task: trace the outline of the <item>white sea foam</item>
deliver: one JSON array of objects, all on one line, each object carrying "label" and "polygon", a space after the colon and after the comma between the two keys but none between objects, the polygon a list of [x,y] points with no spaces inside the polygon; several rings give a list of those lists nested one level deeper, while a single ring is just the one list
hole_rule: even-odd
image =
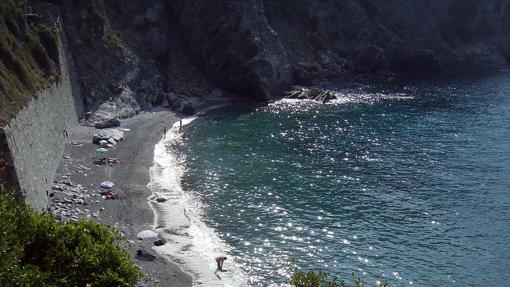
[{"label": "white sea foam", "polygon": [[[155,215],[154,222],[154,229],[169,242],[165,245],[154,248],[159,254],[176,263],[193,276],[193,286],[248,286],[247,278],[233,257],[229,255],[229,248],[217,235],[214,230],[210,228],[202,221],[204,208],[194,196],[182,189],[181,181],[185,168],[185,156],[180,152],[183,142],[183,133],[179,131],[180,124],[178,120],[166,134],[164,138],[155,146],[154,157],[154,165],[150,170],[151,180],[148,186],[153,194],[148,198]],[[225,254],[228,258],[225,264],[227,272],[216,272],[216,266],[215,257]],[[187,125],[194,121],[197,117],[191,117],[182,120],[183,132]],[[168,200],[161,204],[155,200],[159,197],[163,197]]]},{"label": "white sea foam", "polygon": [[[414,96],[402,93],[390,93],[386,94],[382,93],[374,93],[352,92],[342,92],[331,90],[326,90],[335,96],[335,99],[330,100],[325,104],[330,105],[341,105],[351,103],[370,103],[383,100],[403,101],[416,99]],[[270,106],[275,107],[294,107],[304,105],[316,104],[320,104],[320,102],[315,100],[307,99],[294,99],[284,98],[270,104]]]}]

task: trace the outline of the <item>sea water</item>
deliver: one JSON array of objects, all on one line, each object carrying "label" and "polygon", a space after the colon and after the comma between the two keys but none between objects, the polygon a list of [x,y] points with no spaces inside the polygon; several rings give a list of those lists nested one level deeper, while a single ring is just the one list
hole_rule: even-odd
[{"label": "sea water", "polygon": [[[349,282],[353,272],[370,286],[381,280],[389,282],[391,286],[510,286],[510,75],[504,74],[482,79],[476,78],[438,82],[404,83],[392,85],[353,85],[349,87],[329,87],[339,95],[339,99],[325,105],[310,101],[282,100],[263,107],[232,106],[216,110],[199,117],[185,128],[186,135],[180,151],[186,158],[181,179],[182,193],[194,200],[192,215],[224,246],[222,253],[234,260],[225,262],[226,269],[239,268],[248,279],[236,284],[259,286],[284,284],[295,270],[322,270]],[[212,242],[204,237],[202,244],[206,246]]]}]

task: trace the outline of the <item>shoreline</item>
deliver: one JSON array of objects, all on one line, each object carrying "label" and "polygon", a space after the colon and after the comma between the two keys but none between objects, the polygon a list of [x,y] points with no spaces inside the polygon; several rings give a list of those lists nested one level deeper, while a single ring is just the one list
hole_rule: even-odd
[{"label": "shoreline", "polygon": [[[186,132],[187,126],[199,117],[212,110],[226,105],[220,104],[204,109],[190,117],[182,118],[182,130],[178,129],[180,125],[178,119],[167,132],[165,137],[154,146],[154,163],[150,170],[150,181],[148,185],[153,194],[147,198],[148,203],[154,213],[154,220],[153,229],[169,243],[158,247],[152,247],[155,251],[166,259],[182,266],[185,271],[191,273],[193,278],[193,286],[247,286],[247,280],[233,258],[229,257],[229,272],[223,273],[217,272],[214,257],[226,255],[228,249],[211,228],[207,227],[202,220],[202,208],[197,200],[190,194],[183,191],[181,185],[181,178],[184,172],[185,155],[180,152],[184,143],[182,135]],[[164,202],[158,202],[157,198],[163,198]]]},{"label": "shoreline", "polygon": [[[146,229],[151,229],[154,221],[154,214],[147,201],[153,192],[147,186],[150,180],[149,170],[153,164],[154,147],[163,138],[163,130],[173,124],[178,118],[174,112],[160,109],[141,113],[132,118],[123,120],[120,128],[125,130],[124,140],[115,145],[105,156],[119,158],[121,164],[99,166],[94,164],[94,158],[98,157],[95,151],[98,145],[92,144],[92,135],[100,130],[93,128],[79,125],[70,130],[64,153],[55,177],[55,183],[50,200],[50,210],[59,220],[75,220],[80,219],[91,220],[99,223],[117,228],[123,235],[122,241],[126,240],[128,249],[133,255],[133,259],[143,272],[149,276],[150,280],[140,286],[192,286],[192,277],[177,264],[160,256],[153,249],[153,240],[141,241],[136,238],[137,233]],[[121,197],[117,200],[106,200],[100,196],[98,192],[100,183],[107,180],[116,183],[114,190]],[[137,256],[137,250],[143,250],[145,256]],[[69,142],[80,142],[79,146],[73,145]]]}]

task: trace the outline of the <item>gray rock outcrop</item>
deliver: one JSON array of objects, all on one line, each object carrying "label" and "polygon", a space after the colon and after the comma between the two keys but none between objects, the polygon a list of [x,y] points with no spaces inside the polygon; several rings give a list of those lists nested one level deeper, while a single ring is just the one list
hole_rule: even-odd
[{"label": "gray rock outcrop", "polygon": [[131,117],[139,113],[140,111],[140,107],[134,97],[134,92],[128,87],[121,86],[117,88],[117,95],[110,98],[98,106],[98,107],[90,116],[86,123],[97,128],[108,128],[121,126],[119,119],[123,119]]},{"label": "gray rock outcrop", "polygon": [[[353,79],[397,74],[412,75],[434,75],[495,70],[507,67],[510,56],[510,2],[497,0],[450,0],[438,1],[404,0],[385,1],[371,0],[237,0],[195,0],[109,1],[100,0],[91,2],[85,1],[74,4],[63,3],[64,21],[80,80],[86,109],[93,112],[95,121],[116,117],[129,117],[141,109],[157,105],[167,105],[180,112],[191,112],[185,103],[192,97],[209,95],[215,88],[240,97],[260,100],[278,97],[292,85],[307,85],[327,81],[347,81]],[[116,86],[132,87],[118,94]]]},{"label": "gray rock outcrop", "polygon": [[122,130],[116,129],[105,129],[93,135],[93,140],[91,141],[95,144],[99,144],[100,140],[105,140],[111,143],[113,143],[110,141],[118,142],[124,139],[124,133]]},{"label": "gray rock outcrop", "polygon": [[314,88],[313,89],[301,88],[296,88],[286,93],[285,97],[287,98],[294,99],[304,99],[311,100],[323,103],[326,103],[332,100],[337,99],[336,95],[332,92],[331,91]]}]

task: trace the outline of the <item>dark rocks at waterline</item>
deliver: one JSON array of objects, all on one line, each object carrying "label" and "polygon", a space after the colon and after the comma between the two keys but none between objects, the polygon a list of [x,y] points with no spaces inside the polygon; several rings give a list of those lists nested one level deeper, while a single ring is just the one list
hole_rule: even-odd
[{"label": "dark rocks at waterline", "polygon": [[161,202],[165,202],[169,199],[163,197],[159,197],[155,200],[158,202],[163,203]]},{"label": "dark rocks at waterline", "polygon": [[166,244],[168,242],[164,239],[161,239],[154,241],[154,245],[157,246],[162,246]]},{"label": "dark rocks at waterline", "polygon": [[195,111],[192,104],[188,102],[185,102],[182,107],[181,112],[182,113],[185,115],[192,115],[196,112]]},{"label": "dark rocks at waterline", "polygon": [[291,99],[302,99],[311,100],[323,103],[326,103],[332,100],[337,99],[336,95],[333,92],[325,90],[317,89],[311,89],[299,88],[286,93],[285,97]]},{"label": "dark rocks at waterline", "polygon": [[179,113],[181,113],[185,115],[193,115],[195,112],[195,108],[194,108],[192,103],[190,102],[188,97],[182,95],[168,94],[167,97],[168,103],[170,108],[175,111]]}]

